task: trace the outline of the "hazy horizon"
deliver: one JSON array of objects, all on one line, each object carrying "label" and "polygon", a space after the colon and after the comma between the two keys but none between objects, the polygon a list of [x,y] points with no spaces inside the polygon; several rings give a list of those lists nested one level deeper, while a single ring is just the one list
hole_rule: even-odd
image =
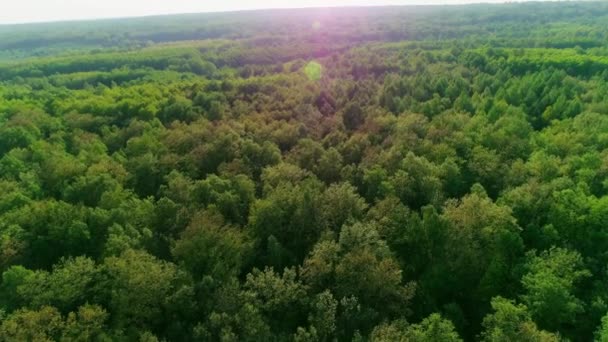
[{"label": "hazy horizon", "polygon": [[0,24],[16,24],[84,20],[137,17],[163,15],[194,13],[204,13],[286,8],[335,7],[362,6],[449,5],[480,3],[491,3],[524,2],[523,1],[487,0],[382,0],[378,1],[362,0],[296,0],[287,2],[278,0],[253,1],[249,0],[228,0],[210,3],[196,0],[178,0],[170,2],[161,0],[132,0],[127,2],[118,0],[107,0],[102,2],[93,0],[22,0],[18,2],[14,2],[0,13]]}]

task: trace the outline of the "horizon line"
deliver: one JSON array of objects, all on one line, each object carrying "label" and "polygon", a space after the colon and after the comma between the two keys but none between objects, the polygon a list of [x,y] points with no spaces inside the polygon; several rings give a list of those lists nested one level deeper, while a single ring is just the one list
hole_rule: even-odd
[{"label": "horizon line", "polygon": [[444,6],[448,7],[457,6],[484,5],[493,5],[520,4],[536,2],[596,2],[600,0],[532,0],[464,0],[461,2],[451,2],[445,3],[445,0],[426,3],[398,4],[390,4],[352,5],[342,6],[338,5],[330,6],[315,6],[281,7],[251,8],[203,11],[181,12],[175,12],[150,14],[119,16],[112,16],[90,17],[41,20],[26,21],[0,22],[0,27],[30,25],[58,24],[65,23],[72,23],[96,21],[107,21],[118,20],[141,19],[173,16],[188,15],[219,14],[225,14],[249,12],[277,11],[286,10],[303,10],[326,9],[353,8],[378,8],[401,7],[439,7]]}]

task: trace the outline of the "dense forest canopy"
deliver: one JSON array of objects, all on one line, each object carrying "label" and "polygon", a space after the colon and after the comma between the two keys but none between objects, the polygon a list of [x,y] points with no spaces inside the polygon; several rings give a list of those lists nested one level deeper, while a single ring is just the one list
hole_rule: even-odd
[{"label": "dense forest canopy", "polygon": [[0,341],[568,341],[608,341],[608,26],[608,2],[276,10],[6,26],[0,28]]}]

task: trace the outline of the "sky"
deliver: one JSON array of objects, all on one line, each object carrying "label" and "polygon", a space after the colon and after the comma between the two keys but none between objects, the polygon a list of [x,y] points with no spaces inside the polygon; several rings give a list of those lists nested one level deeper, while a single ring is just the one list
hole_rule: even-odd
[{"label": "sky", "polygon": [[476,2],[502,2],[506,0],[0,0],[0,24],[73,20],[107,18],[129,17],[166,14],[228,11],[272,8],[290,8],[336,6],[404,5],[413,4],[454,4]]}]

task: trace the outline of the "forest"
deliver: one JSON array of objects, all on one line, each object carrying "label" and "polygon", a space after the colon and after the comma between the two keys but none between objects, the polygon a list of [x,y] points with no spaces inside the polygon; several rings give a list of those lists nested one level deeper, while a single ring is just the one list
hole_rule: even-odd
[{"label": "forest", "polygon": [[271,10],[0,26],[0,341],[187,341],[406,342],[608,341],[608,25],[608,2],[545,2],[467,5]]}]

